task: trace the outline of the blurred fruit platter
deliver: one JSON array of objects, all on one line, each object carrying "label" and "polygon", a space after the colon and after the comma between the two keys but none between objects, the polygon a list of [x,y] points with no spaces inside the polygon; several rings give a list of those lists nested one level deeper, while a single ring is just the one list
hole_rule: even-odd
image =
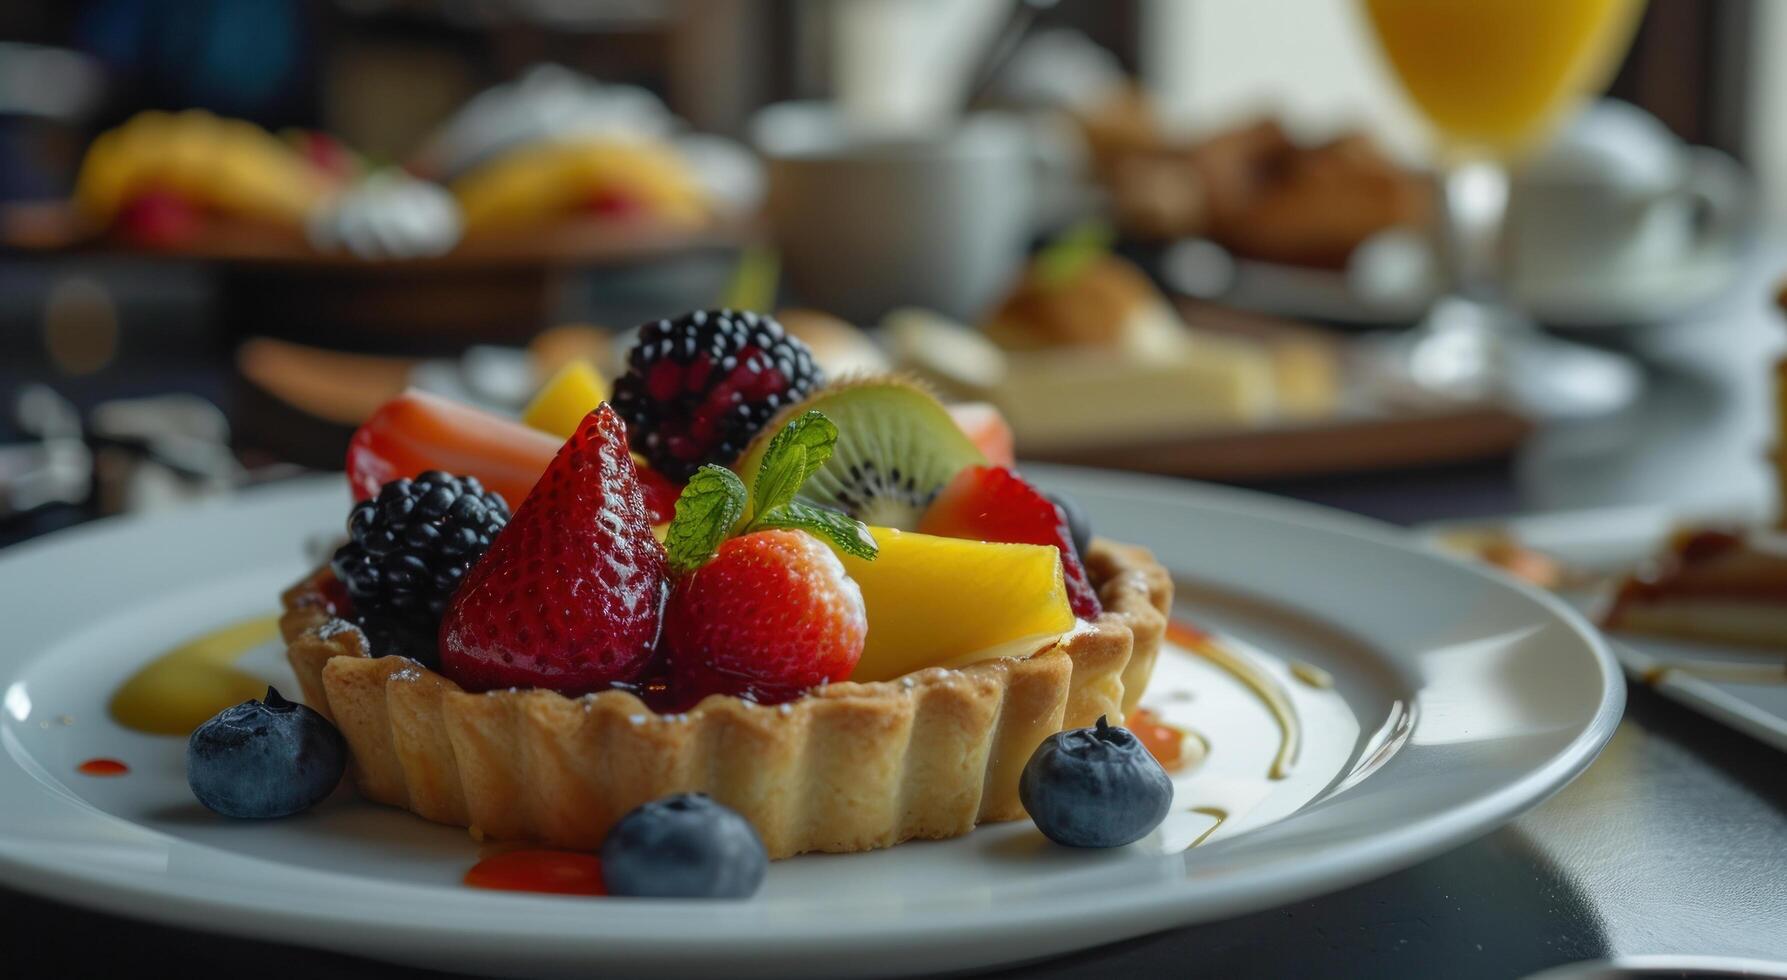
[{"label": "blurred fruit platter", "polygon": [[[1064,264],[1058,252],[1046,249],[984,323],[972,327],[920,309],[896,310],[868,330],[816,310],[786,309],[775,315],[833,378],[901,373],[915,378],[950,402],[959,423],[989,455],[1212,479],[1254,480],[1491,459],[1511,452],[1531,429],[1528,421],[1495,404],[1438,400],[1373,387],[1343,338],[1311,326],[1165,298],[1135,266],[1100,251]],[[605,397],[606,383],[626,370],[619,354],[633,334],[575,325],[547,330],[523,348],[480,348],[455,361],[426,361],[335,352],[269,338],[252,339],[238,351],[238,372],[267,436],[287,443],[279,448],[312,465],[335,466],[348,433],[384,401],[414,385],[514,413],[529,393],[570,368],[578,373],[584,399]]]},{"label": "blurred fruit platter", "polygon": [[554,133],[481,133],[477,99],[403,166],[374,166],[328,133],[294,130],[275,135],[249,123],[199,111],[143,113],[98,137],[86,152],[69,199],[15,207],[0,215],[0,243],[19,249],[105,249],[210,260],[353,267],[605,261],[736,238],[755,199],[755,163],[742,147],[715,148],[705,136],[691,150],[657,134],[611,125]]}]

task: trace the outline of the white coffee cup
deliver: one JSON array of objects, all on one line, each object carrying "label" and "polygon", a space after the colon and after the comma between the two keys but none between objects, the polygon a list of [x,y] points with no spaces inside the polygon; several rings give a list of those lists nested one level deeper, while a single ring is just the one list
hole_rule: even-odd
[{"label": "white coffee cup", "polygon": [[1684,145],[1654,117],[1626,103],[1605,100],[1590,107],[1542,155],[1523,168],[1513,184],[1509,207],[1512,277],[1517,285],[1538,287],[1567,280],[1621,281],[1672,269],[1737,236],[1746,220],[1749,180],[1739,163],[1718,150]]},{"label": "white coffee cup", "polygon": [[872,323],[891,308],[921,305],[964,320],[978,319],[1008,285],[1022,262],[1031,231],[1030,141],[1021,122],[995,114],[978,114],[959,121],[920,130],[867,127],[851,123],[830,103],[780,103],[763,110],[752,123],[752,139],[769,164],[768,209],[789,279],[801,302],[860,323]]}]

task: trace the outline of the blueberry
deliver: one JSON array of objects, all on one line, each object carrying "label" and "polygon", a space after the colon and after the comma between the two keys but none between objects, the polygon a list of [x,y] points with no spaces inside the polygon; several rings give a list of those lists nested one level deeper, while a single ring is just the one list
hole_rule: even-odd
[{"label": "blueberry", "polygon": [[673,898],[745,898],[754,894],[762,884],[768,865],[766,850],[754,827],[738,813],[700,793],[682,793],[637,806],[613,827],[602,847],[601,858],[607,892],[617,896]]},{"label": "blueberry", "polygon": [[1110,727],[1101,715],[1095,727],[1063,731],[1045,739],[1027,763],[1021,777],[1019,793],[1022,804],[1043,834],[1060,845],[1093,848],[1118,847],[1140,840],[1164,820],[1173,798],[1173,787],[1164,769],[1128,729]]},{"label": "blueberry", "polygon": [[1072,542],[1079,558],[1083,561],[1091,539],[1090,519],[1076,499],[1064,493],[1057,492],[1044,495],[1061,510],[1069,525]]},{"label": "blueberry", "polygon": [[221,712],[194,731],[189,740],[186,761],[189,784],[196,798],[206,807],[229,818],[256,819],[283,817],[306,810],[328,796],[342,779],[348,752],[342,734],[315,710],[286,700],[270,686],[263,702],[251,700]]}]

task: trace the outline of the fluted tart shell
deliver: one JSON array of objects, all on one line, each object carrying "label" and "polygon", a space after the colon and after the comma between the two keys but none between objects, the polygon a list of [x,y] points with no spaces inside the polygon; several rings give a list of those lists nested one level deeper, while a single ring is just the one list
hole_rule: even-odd
[{"label": "fluted tart shell", "polygon": [[1158,654],[1172,595],[1172,579],[1145,549],[1097,539],[1084,558],[1106,612],[1027,659],[988,660],[958,669],[928,668],[887,682],[830,684],[776,707],[713,694],[685,713],[657,714],[631,692],[611,690],[572,699],[542,688],[468,693],[445,677],[403,656],[376,656],[360,629],[334,615],[323,590],[331,575],[325,566],[284,593],[281,628],[305,701],[339,726],[351,750],[353,778],[362,796],[441,823],[467,827],[478,839],[527,840],[567,849],[596,850],[613,823],[637,805],[677,791],[703,791],[741,813],[757,828],[772,859],[810,851],[853,852],[888,847],[910,839],[958,837],[979,823],[1024,817],[1017,791],[1021,769],[1041,740],[1059,730],[1127,716],[1141,697]]}]

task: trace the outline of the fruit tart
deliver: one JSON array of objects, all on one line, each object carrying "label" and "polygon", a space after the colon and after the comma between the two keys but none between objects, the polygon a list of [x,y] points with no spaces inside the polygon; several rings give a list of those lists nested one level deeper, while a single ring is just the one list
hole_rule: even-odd
[{"label": "fruit tart", "polygon": [[705,310],[643,327],[625,375],[549,458],[530,489],[517,477],[538,441],[521,425],[414,398],[356,437],[350,539],[319,569],[286,592],[281,627],[306,701],[340,727],[361,794],[486,838],[530,840],[573,850],[593,850],[629,810],[671,794],[702,791],[751,822],[771,858],[811,851],[852,852],[968,833],[977,823],[1023,817],[1018,777],[1038,746],[1055,733],[1130,713],[1150,678],[1172,594],[1169,576],[1143,549],[1089,537],[1064,508],[1006,467],[991,465],[930,394],[902,379],[862,379],[827,387],[804,348],[767,316]]},{"label": "fruit tart", "polygon": [[181,246],[193,244],[220,223],[295,240],[304,223],[341,179],[338,166],[319,157],[319,148],[330,147],[332,153],[345,154],[335,142],[318,134],[306,135],[302,146],[294,146],[248,122],[219,118],[199,109],[176,113],[146,111],[96,138],[83,159],[72,200],[83,222],[95,233],[112,233],[144,246]]}]

